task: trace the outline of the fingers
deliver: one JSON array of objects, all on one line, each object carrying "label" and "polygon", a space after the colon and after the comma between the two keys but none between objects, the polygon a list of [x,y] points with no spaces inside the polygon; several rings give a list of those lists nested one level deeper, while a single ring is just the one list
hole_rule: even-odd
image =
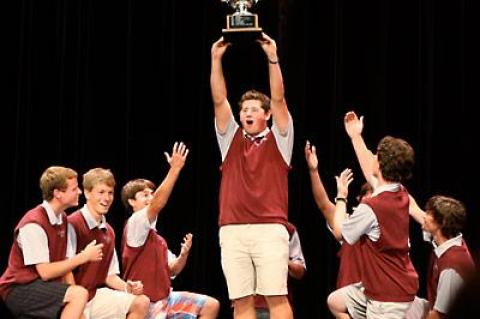
[{"label": "fingers", "polygon": [[350,111],[345,114],[344,121],[347,122],[357,119],[357,115],[352,111]]},{"label": "fingers", "polygon": [[87,247],[92,246],[94,246],[96,244],[96,240],[95,239],[91,241],[87,246]]},{"label": "fingers", "polygon": [[230,42],[226,42],[223,36],[221,37],[215,42],[214,42],[213,46],[214,48],[218,48],[227,47],[231,45],[231,43]]},{"label": "fingers", "polygon": [[172,154],[177,152],[179,143],[177,142],[175,142],[172,148]]},{"label": "fingers", "polygon": [[164,152],[164,154],[168,163],[169,161],[170,163],[171,159],[170,155],[166,152]]},{"label": "fingers", "polygon": [[170,163],[174,155],[175,156],[179,156],[183,158],[184,159],[186,158],[189,152],[189,150],[186,145],[182,142],[175,142],[172,148],[172,155],[170,155],[166,152],[164,152],[164,154],[168,162]]},{"label": "fingers", "polygon": [[311,150],[311,144],[309,140],[306,140],[305,149],[306,152]]},{"label": "fingers", "polygon": [[307,140],[305,146],[305,152],[308,156],[309,153],[316,153],[316,150],[315,145],[311,144],[309,140]]},{"label": "fingers", "polygon": [[188,149],[184,143],[182,142],[175,142],[173,147],[172,154],[177,153],[181,155],[182,156],[186,156],[186,153],[188,153]]},{"label": "fingers", "polygon": [[189,241],[191,242],[193,238],[193,235],[190,233],[189,233],[185,235],[183,240],[185,241],[183,242],[189,242]]},{"label": "fingers", "polygon": [[274,42],[274,40],[266,34],[267,33],[262,32],[262,37],[261,41],[262,40],[265,42]]},{"label": "fingers", "polygon": [[339,177],[336,177],[337,181],[339,180],[347,186],[353,181],[353,172],[351,169],[347,168],[341,172],[341,173]]}]

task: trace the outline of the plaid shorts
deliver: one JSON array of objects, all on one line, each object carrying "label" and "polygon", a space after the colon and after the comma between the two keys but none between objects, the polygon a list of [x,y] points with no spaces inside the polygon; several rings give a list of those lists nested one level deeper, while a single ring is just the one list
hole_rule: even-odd
[{"label": "plaid shorts", "polygon": [[190,319],[197,318],[206,301],[207,296],[200,294],[185,292],[178,292],[172,291],[168,297],[166,298],[150,304],[149,315],[148,313],[147,319]]},{"label": "plaid shorts", "polygon": [[58,282],[46,282],[40,279],[38,279],[30,283],[12,286],[11,290],[6,298],[5,303],[15,317],[48,318],[59,318],[64,304],[64,300],[66,292],[69,286],[66,284]]}]

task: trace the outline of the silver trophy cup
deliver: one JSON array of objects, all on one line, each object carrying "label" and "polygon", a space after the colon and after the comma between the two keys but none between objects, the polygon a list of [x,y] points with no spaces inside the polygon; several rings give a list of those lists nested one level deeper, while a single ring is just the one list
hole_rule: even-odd
[{"label": "silver trophy cup", "polygon": [[222,31],[225,41],[230,42],[249,41],[249,42],[261,37],[262,29],[258,24],[258,15],[252,13],[247,10],[260,0],[220,0],[223,2],[228,3],[231,7],[235,9],[235,13],[226,16],[226,27]]}]

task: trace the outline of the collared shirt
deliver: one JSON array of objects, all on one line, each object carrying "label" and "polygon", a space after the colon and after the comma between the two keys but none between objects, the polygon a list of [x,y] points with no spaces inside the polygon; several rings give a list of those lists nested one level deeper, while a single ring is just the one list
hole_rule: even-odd
[{"label": "collared shirt", "polygon": [[263,141],[266,135],[270,132],[270,128],[268,127],[266,127],[263,131],[255,135],[251,135],[244,130],[246,129],[243,129],[243,133],[245,138],[249,139],[253,142],[259,142]]},{"label": "collared shirt", "polygon": [[[289,116],[288,125],[285,134],[282,134],[276,125],[274,120],[271,129],[279,150],[283,158],[287,165],[290,165],[293,149],[294,135],[293,120],[289,112]],[[234,137],[235,133],[239,126],[232,113],[230,120],[227,125],[225,132],[220,132],[215,121],[215,127],[217,139],[221,153],[222,158],[222,162],[223,162],[227,154],[232,141]],[[265,135],[271,130],[267,127],[266,129],[256,136],[262,135],[266,131]]]},{"label": "collared shirt", "polygon": [[453,238],[451,238],[440,245],[437,245],[435,241],[431,241],[434,248],[434,252],[437,257],[438,258],[439,258],[450,248],[454,246],[462,246],[462,234],[459,234],[459,235]]},{"label": "collared shirt", "polygon": [[[353,244],[359,240],[363,235],[367,235],[369,239],[375,242],[380,238],[381,233],[377,218],[371,207],[361,202],[354,210],[348,219],[346,219],[342,226],[342,236],[348,244]],[[401,184],[397,183],[390,183],[377,187],[372,194],[371,197],[377,196],[381,193],[386,191],[393,192],[397,192],[400,190]]]},{"label": "collared shirt", "polygon": [[[28,223],[19,229],[17,240],[19,246],[22,250],[25,265],[33,265],[43,263],[49,263],[50,260],[47,235],[44,229],[39,225],[35,223]],[[41,205],[46,211],[49,221],[51,225],[60,225],[63,223],[62,214],[56,215],[53,209],[47,201],[43,201]]]},{"label": "collared shirt", "polygon": [[[138,247],[143,246],[145,242],[151,229],[157,232],[156,228],[157,218],[152,222],[150,223],[147,213],[147,207],[133,213],[128,220],[127,225],[127,244],[131,247]],[[170,262],[178,257],[168,249],[168,262]]]},{"label": "collared shirt", "polygon": [[[448,268],[443,270],[440,274],[437,289],[437,295],[434,307],[434,309],[444,314],[448,313],[450,306],[458,292],[464,284],[463,278],[452,268]],[[454,246],[462,246],[462,234],[448,240],[440,245],[437,245],[433,240],[432,243],[434,250],[435,255],[439,258],[450,248]]]},{"label": "collared shirt", "polygon": [[[102,215],[102,219],[99,224],[93,217],[87,206],[88,205],[84,205],[80,211],[86,222],[90,230],[96,228],[102,229],[106,229],[106,224],[107,224],[105,216]],[[67,255],[73,253],[74,256],[77,249],[77,238],[75,230],[73,226],[69,224],[68,227],[68,235],[69,245],[67,245]],[[118,258],[116,251],[114,248],[114,253],[111,261],[109,266],[108,275],[120,274]]]}]

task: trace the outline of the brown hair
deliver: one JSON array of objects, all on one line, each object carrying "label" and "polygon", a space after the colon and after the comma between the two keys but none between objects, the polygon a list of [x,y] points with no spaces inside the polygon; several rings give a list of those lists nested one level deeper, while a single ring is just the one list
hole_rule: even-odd
[{"label": "brown hair", "polygon": [[135,179],[126,183],[123,187],[121,191],[121,199],[123,204],[127,210],[131,210],[131,206],[128,201],[129,199],[133,199],[135,198],[135,194],[146,189],[147,188],[149,188],[153,190],[155,189],[155,184],[149,180],[145,179]]},{"label": "brown hair", "polygon": [[401,183],[409,179],[412,175],[412,171],[414,163],[414,151],[408,142],[402,139],[389,136],[385,136],[379,143],[377,149],[377,155],[380,168],[383,178],[388,181]]},{"label": "brown hair", "polygon": [[365,182],[361,187],[359,192],[356,198],[359,204],[362,200],[366,195],[373,193],[373,187],[367,182]]},{"label": "brown hair", "polygon": [[243,103],[248,100],[256,100],[260,101],[262,105],[261,106],[263,110],[267,113],[270,109],[270,98],[266,95],[258,91],[254,90],[249,90],[242,95],[238,104],[241,111]]},{"label": "brown hair", "polygon": [[443,235],[448,238],[452,238],[458,235],[465,224],[466,218],[466,210],[464,204],[460,201],[450,197],[438,195],[430,198],[426,204],[426,211],[431,214],[436,223],[440,225],[440,228]]},{"label": "brown hair", "polygon": [[77,172],[72,169],[66,167],[58,166],[51,166],[44,171],[41,176],[39,182],[42,193],[42,198],[45,200],[50,201],[53,197],[54,190],[57,189],[62,191],[66,190],[68,186],[67,181],[73,178],[77,178]]},{"label": "brown hair", "polygon": [[115,187],[115,180],[113,174],[109,169],[99,168],[93,168],[86,172],[83,176],[83,186],[84,190],[91,191],[95,185],[100,184],[98,183],[103,183],[111,187]]}]

